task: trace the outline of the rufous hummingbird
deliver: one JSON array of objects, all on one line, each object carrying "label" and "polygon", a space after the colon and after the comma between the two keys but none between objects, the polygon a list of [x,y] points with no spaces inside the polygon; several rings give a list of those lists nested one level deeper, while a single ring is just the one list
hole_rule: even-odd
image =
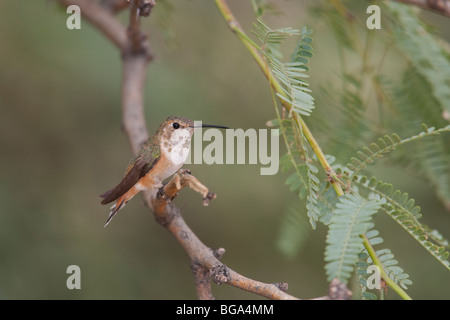
[{"label": "rufous hummingbird", "polygon": [[[119,210],[140,191],[153,188],[158,189],[162,187],[162,182],[180,169],[186,160],[189,154],[191,138],[195,127],[193,121],[183,117],[175,116],[171,116],[164,121],[154,135],[149,138],[143,145],[138,153],[130,160],[124,176],[118,185],[100,196],[102,199],[101,204],[107,204],[116,200],[116,203],[111,207],[111,211],[104,227],[106,227]],[[228,129],[228,127],[212,125],[201,125],[201,127],[211,127]]]}]

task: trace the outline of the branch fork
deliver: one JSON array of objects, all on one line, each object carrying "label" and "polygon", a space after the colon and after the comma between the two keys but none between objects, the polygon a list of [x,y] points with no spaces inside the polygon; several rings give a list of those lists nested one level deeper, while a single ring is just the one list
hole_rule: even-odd
[{"label": "branch fork", "polygon": [[[145,121],[143,95],[147,67],[152,58],[150,47],[147,41],[147,37],[140,29],[140,17],[149,15],[155,4],[155,0],[103,0],[99,2],[90,0],[54,0],[66,6],[76,4],[81,8],[84,18],[99,29],[122,53],[123,63],[122,94],[123,129],[127,136],[133,153],[138,152],[142,143],[148,139],[148,134]],[[219,260],[226,251],[222,248],[213,250],[203,244],[182,218],[180,209],[172,203],[173,199],[182,188],[188,187],[202,195],[203,205],[207,206],[216,196],[186,169],[182,169],[177,172],[168,183],[158,190],[143,192],[145,204],[152,209],[156,220],[174,236],[189,256],[191,263],[191,269],[194,275],[196,291],[199,299],[214,299],[211,288],[212,281],[219,285],[227,284],[270,299],[284,299],[289,300],[298,298],[286,293],[288,287],[286,283],[265,283],[245,277],[228,267]],[[130,21],[128,27],[124,26],[114,15],[127,8],[130,10]],[[238,22],[234,20],[229,26],[234,30],[240,31]]]},{"label": "branch fork", "polygon": [[287,288],[287,284],[283,283],[269,284],[250,279],[241,275],[229,268],[219,260],[225,252],[225,249],[221,248],[213,250],[203,244],[186,224],[180,213],[180,210],[171,202],[179,191],[186,187],[190,188],[203,196],[203,205],[208,205],[210,201],[216,198],[216,194],[212,192],[186,169],[180,169],[167,184],[160,188],[156,195],[147,198],[150,203],[157,221],[171,232],[177,239],[180,244],[186,249],[191,261],[191,269],[194,275],[196,289],[199,299],[214,299],[211,287],[211,280],[218,285],[227,284],[272,299],[297,299],[286,293]]},{"label": "branch fork", "polygon": [[212,192],[205,186],[196,178],[192,175],[190,170],[186,169],[180,169],[166,185],[165,184],[159,194],[163,194],[166,199],[172,199],[176,196],[178,191],[179,191],[185,187],[188,187],[199,193],[203,196],[203,205],[208,206],[211,200],[216,199],[216,194]]}]

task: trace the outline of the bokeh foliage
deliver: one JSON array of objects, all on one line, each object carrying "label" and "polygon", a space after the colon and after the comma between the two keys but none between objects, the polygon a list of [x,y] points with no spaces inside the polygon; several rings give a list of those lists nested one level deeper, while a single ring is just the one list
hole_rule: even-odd
[{"label": "bokeh foliage", "polygon": [[[156,223],[138,197],[104,230],[107,207],[100,206],[98,196],[120,178],[131,155],[127,141],[121,129],[120,90],[121,62],[119,53],[101,34],[84,21],[80,31],[70,31],[64,26],[68,15],[54,1],[23,1],[5,0],[0,3],[0,139],[0,299],[69,299],[173,299],[196,298],[187,256],[170,235]],[[439,129],[443,123],[440,112],[433,111],[439,96],[421,101],[430,91],[430,76],[420,74],[422,66],[411,63],[395,45],[397,38],[384,36],[397,30],[372,31],[356,27],[354,32],[345,28],[346,21],[332,9],[324,14],[319,5],[327,5],[325,1],[276,1],[277,10],[264,12],[264,18],[271,26],[300,28],[305,24],[314,30],[314,56],[309,63],[310,84],[314,94],[316,107],[309,123],[326,153],[336,155],[339,162],[347,160],[354,152],[387,133],[412,131],[405,137],[419,133],[422,121]],[[158,6],[142,26],[148,32],[157,60],[150,65],[145,93],[146,113],[150,133],[168,115],[182,115],[207,122],[239,128],[264,128],[267,120],[274,118],[271,94],[267,83],[245,50],[228,30],[212,2],[175,0],[165,0],[172,6],[171,12]],[[184,190],[177,200],[188,223],[207,246],[227,248],[223,262],[247,276],[267,282],[285,281],[289,283],[289,293],[304,298],[325,295],[327,286],[323,257],[326,229],[321,224],[314,233],[305,232],[300,253],[288,259],[276,247],[284,210],[299,199],[284,184],[288,173],[271,176],[259,176],[259,165],[188,165],[194,174],[219,196],[205,209],[196,193]],[[429,144],[415,145],[375,164],[370,170],[382,179],[409,193],[426,210],[421,221],[437,228],[447,239],[450,235],[449,213],[437,188],[441,175],[430,170],[426,162],[421,161]],[[384,239],[414,281],[408,293],[415,298],[449,298],[450,277],[445,269],[387,218],[375,217]],[[255,18],[249,1],[229,1],[246,31],[251,29]],[[82,290],[70,291],[65,287],[67,265],[78,264],[82,271]],[[444,40],[449,40],[450,20],[430,13],[421,13],[421,17],[433,24]],[[256,298],[250,294],[222,286],[213,290],[217,298]],[[366,2],[345,1],[358,21],[366,21]],[[355,39],[364,44],[370,40],[366,56],[351,51]],[[448,160],[449,139],[443,135],[438,147]],[[370,68],[364,74],[365,67],[380,67],[385,77],[371,78]],[[379,85],[383,99],[372,90],[370,81]],[[363,99],[358,100],[354,93],[362,93]],[[128,16],[121,13],[120,18],[125,22]]]}]

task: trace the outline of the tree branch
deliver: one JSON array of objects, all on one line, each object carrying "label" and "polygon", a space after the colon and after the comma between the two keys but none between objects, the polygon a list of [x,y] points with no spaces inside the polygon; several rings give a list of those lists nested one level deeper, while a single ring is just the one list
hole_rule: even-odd
[{"label": "tree branch", "polygon": [[181,189],[188,187],[199,193],[203,196],[203,204],[208,205],[210,200],[215,199],[215,194],[211,192],[192,175],[189,170],[182,169],[173,176],[173,177],[156,195],[152,195],[146,200],[152,204],[153,212],[157,221],[171,232],[186,251],[190,257],[196,279],[196,285],[199,298],[212,298],[210,291],[210,285],[205,284],[206,279],[212,280],[220,285],[225,283],[250,292],[272,299],[297,299],[281,290],[287,286],[264,283],[247,278],[234,271],[219,261],[220,256],[224,253],[223,249],[215,252],[203,244],[187,225],[182,217],[178,208],[172,204],[172,200]]},{"label": "tree branch", "polygon": [[[231,31],[236,34],[239,39],[248,50],[258,65],[265,76],[269,81],[270,85],[276,93],[280,94],[288,100],[288,98],[280,83],[276,78],[270,68],[266,60],[259,50],[250,39],[242,28],[225,0],[214,0],[218,9]],[[330,179],[331,184],[335,190],[338,196],[343,195],[344,193],[338,181],[336,174],[329,163],[326,157],[309,128],[300,115],[299,116],[295,111],[292,116],[297,125],[309,143],[317,157],[319,162],[327,175]],[[291,111],[292,105],[281,99],[280,100],[281,104],[285,107],[287,111]]]},{"label": "tree branch", "polygon": [[82,17],[96,27],[114,44],[123,52],[128,47],[128,38],[125,27],[121,23],[113,14],[105,9],[95,1],[89,0],[54,0],[67,7],[71,5],[76,5],[80,7]]},{"label": "tree branch", "polygon": [[132,53],[136,54],[141,52],[145,50],[144,39],[145,39],[145,35],[141,33],[140,26],[140,13],[141,7],[143,3],[143,0],[131,0],[130,3],[129,26],[128,31],[129,37],[131,44],[130,48]]},{"label": "tree branch", "polygon": [[226,283],[233,286],[258,295],[274,300],[299,300],[295,297],[286,293],[287,287],[287,283],[274,283],[270,284],[250,279],[230,269],[223,265],[223,268],[214,268],[214,281],[219,284]]},{"label": "tree branch", "polygon": [[209,270],[197,263],[191,263],[191,269],[194,275],[195,283],[196,290],[199,300],[215,300],[214,296],[212,295],[211,282],[211,278]]},{"label": "tree branch", "polygon": [[144,108],[143,93],[146,76],[148,62],[148,58],[144,55],[128,55],[123,58],[122,93],[122,124],[132,150],[133,154],[136,154],[139,150],[142,144],[148,139],[148,135],[144,113]]},{"label": "tree branch", "polygon": [[[91,0],[55,0],[66,6],[74,4],[79,6],[83,17],[104,33],[121,51],[123,60],[122,97],[123,127],[128,138],[133,153],[137,153],[141,146],[148,138],[148,134],[145,121],[143,95],[147,67],[152,58],[146,36],[141,32],[140,23],[140,17],[149,15],[156,1],[151,0],[130,0],[130,18],[128,30],[112,15],[127,7],[121,0],[104,0],[99,4]],[[179,208],[171,202],[182,188],[188,187],[202,195],[205,207],[217,196],[201,183],[187,170],[182,169],[177,172],[168,183],[158,191],[147,191],[143,193],[144,201],[147,206],[152,209],[156,221],[169,230],[188,254],[191,262],[191,268],[194,274],[195,284],[199,299],[214,299],[211,289],[211,280],[219,284],[226,284],[272,299],[298,299],[286,293],[287,284],[283,283],[270,284],[257,281],[243,276],[228,267],[219,260],[225,251],[224,249],[213,250],[203,244],[186,223],[181,215]]]}]

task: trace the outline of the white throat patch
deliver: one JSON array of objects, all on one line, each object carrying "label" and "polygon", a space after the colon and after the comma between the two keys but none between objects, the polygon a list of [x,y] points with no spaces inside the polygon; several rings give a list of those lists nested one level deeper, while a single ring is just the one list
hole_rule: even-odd
[{"label": "white throat patch", "polygon": [[189,129],[179,129],[181,130],[176,130],[172,133],[170,142],[167,145],[163,143],[162,146],[162,150],[167,158],[172,161],[174,165],[182,165],[186,160],[189,154],[190,145],[191,139],[191,134]]}]

